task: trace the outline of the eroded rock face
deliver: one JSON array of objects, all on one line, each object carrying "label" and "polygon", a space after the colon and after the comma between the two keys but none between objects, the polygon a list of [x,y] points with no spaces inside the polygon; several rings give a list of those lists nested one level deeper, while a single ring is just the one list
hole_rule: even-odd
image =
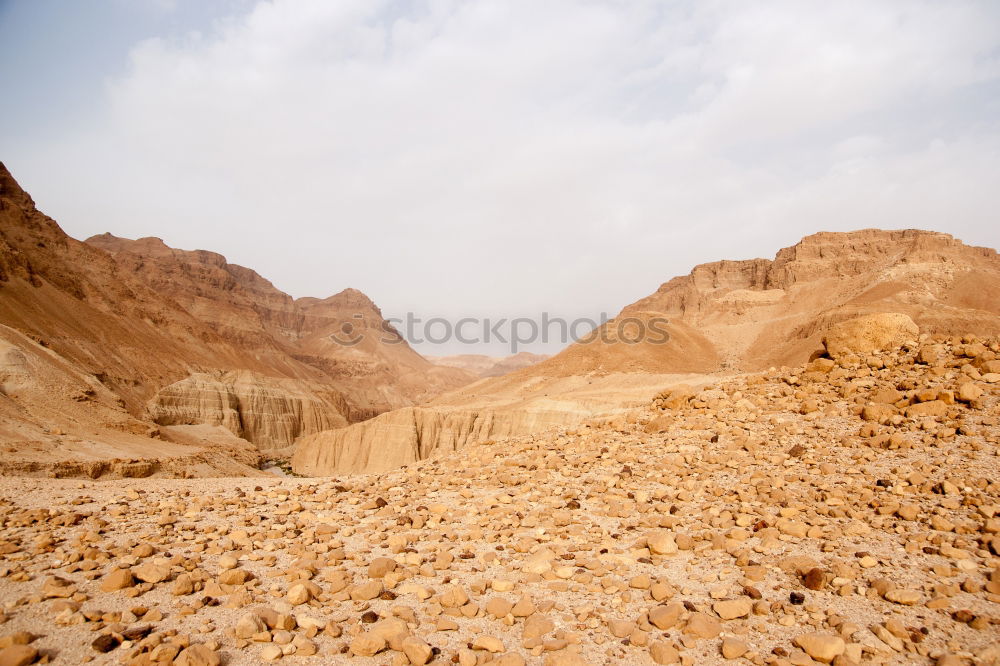
[{"label": "eroded rock face", "polygon": [[577,424],[591,415],[585,412],[563,410],[541,411],[503,410],[452,410],[410,407],[386,413],[367,421],[344,428],[324,432],[305,437],[298,442],[292,461],[293,468],[297,473],[309,476],[320,476],[347,473],[384,471],[439,454],[455,451],[472,444],[499,438],[532,433],[552,426]]},{"label": "eroded rock face", "polygon": [[283,448],[292,445],[299,436],[348,425],[343,413],[347,408],[344,399],[331,391],[325,401],[316,389],[296,380],[269,378],[244,372],[215,375],[199,373],[163,388],[155,397],[149,407],[151,418],[159,425],[207,424],[224,426],[238,436],[253,442],[261,449]]}]

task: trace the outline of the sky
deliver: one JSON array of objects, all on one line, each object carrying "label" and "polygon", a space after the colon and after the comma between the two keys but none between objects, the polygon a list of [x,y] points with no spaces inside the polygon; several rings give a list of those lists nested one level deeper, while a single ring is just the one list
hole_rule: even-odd
[{"label": "sky", "polygon": [[[920,228],[948,232],[970,244],[1000,247],[1000,2],[774,1],[514,1],[244,0],[0,0],[0,157],[41,208],[79,240],[105,231],[128,238],[155,236],[178,248],[212,250],[253,269],[293,296],[326,296],[351,286],[367,293],[389,318],[550,317],[599,319],[654,291],[660,284],[706,261],[768,257],[811,233],[869,228]],[[502,352],[500,345],[417,345],[424,353]],[[552,352],[562,345],[552,340],[523,348]]]}]

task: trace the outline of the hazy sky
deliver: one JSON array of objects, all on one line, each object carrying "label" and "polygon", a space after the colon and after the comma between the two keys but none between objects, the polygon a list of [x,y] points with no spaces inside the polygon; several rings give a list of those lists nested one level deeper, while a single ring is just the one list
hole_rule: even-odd
[{"label": "hazy sky", "polygon": [[79,238],[106,231],[125,237],[158,236],[175,247],[211,249],[254,269],[294,296],[325,296],[352,285],[370,295],[388,316],[537,316],[543,311],[566,317],[609,315],[704,261],[767,256],[815,231],[915,227],[946,231],[972,244],[1000,246],[1000,2],[900,2],[597,2],[301,0],[268,2],[0,0],[0,159],[70,235]]}]

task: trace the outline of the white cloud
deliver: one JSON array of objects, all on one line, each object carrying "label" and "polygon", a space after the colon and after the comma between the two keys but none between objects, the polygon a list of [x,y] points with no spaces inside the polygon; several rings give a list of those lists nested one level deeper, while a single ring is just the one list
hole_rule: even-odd
[{"label": "white cloud", "polygon": [[1000,13],[992,3],[798,2],[775,3],[453,2],[400,3],[279,0],[184,40],[151,40],[135,46],[129,74],[109,85],[107,122],[72,140],[40,146],[26,168],[46,172],[51,183],[40,202],[72,231],[162,236],[174,245],[213,249],[256,269],[296,295],[324,295],[349,285],[366,290],[389,314],[417,308],[427,314],[530,314],[543,309],[575,315],[617,309],[700,261],[768,254],[810,232],[871,226],[936,228],[980,244],[999,244],[991,215],[1000,201],[992,183],[1000,165],[1000,125],[996,115]]}]

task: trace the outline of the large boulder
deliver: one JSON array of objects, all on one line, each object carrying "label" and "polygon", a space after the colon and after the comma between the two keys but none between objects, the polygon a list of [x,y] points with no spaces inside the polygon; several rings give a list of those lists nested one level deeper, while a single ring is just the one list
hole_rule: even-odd
[{"label": "large boulder", "polygon": [[850,354],[860,354],[889,349],[900,346],[906,342],[916,340],[919,334],[919,328],[908,315],[897,313],[879,313],[859,317],[836,324],[829,329],[822,340],[829,357],[836,358]]}]

